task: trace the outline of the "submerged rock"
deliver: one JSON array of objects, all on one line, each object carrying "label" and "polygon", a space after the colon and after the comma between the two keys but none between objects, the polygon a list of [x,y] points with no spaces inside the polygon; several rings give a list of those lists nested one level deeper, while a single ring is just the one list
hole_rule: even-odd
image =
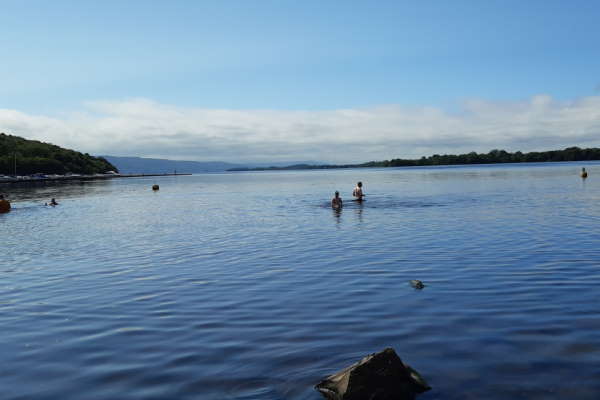
[{"label": "submerged rock", "polygon": [[416,289],[423,289],[425,286],[423,282],[419,280],[411,280],[410,283],[411,286]]},{"label": "submerged rock", "polygon": [[392,348],[387,348],[380,352],[369,355],[358,362],[329,377],[318,383],[315,387],[326,399],[333,400],[412,400],[418,394],[430,389],[430,387],[418,373],[408,365],[404,364]]}]

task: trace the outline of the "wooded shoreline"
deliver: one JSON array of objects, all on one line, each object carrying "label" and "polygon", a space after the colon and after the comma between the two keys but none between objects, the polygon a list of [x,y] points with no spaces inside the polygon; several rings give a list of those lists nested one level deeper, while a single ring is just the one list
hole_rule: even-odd
[{"label": "wooded shoreline", "polygon": [[502,150],[492,150],[487,153],[479,153],[473,152],[456,155],[440,155],[436,154],[418,159],[396,159],[355,164],[331,165],[315,165],[301,164],[282,167],[236,168],[231,169],[227,171],[259,171],[282,170],[327,169],[360,168],[375,168],[398,167],[455,165],[490,164],[519,163],[578,161],[587,161],[600,160],[600,148],[588,148],[571,147],[561,150],[523,153],[519,151],[512,153]]}]

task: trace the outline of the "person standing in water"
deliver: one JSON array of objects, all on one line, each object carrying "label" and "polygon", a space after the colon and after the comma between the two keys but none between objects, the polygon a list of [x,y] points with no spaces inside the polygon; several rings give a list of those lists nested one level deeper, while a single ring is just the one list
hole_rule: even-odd
[{"label": "person standing in water", "polygon": [[8,213],[11,209],[11,205],[9,201],[5,199],[4,200],[4,196],[0,194],[0,214],[3,213]]},{"label": "person standing in water", "polygon": [[362,182],[359,181],[353,191],[353,193],[352,193],[355,198],[356,201],[363,201],[364,193],[363,195],[362,186]]},{"label": "person standing in water", "polygon": [[331,204],[332,208],[338,210],[342,208],[343,206],[343,202],[341,197],[339,197],[339,191],[336,191],[334,197],[333,199],[332,197]]}]

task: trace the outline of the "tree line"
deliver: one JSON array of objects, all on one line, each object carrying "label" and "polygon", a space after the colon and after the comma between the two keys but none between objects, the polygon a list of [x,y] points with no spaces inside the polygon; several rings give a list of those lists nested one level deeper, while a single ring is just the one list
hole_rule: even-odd
[{"label": "tree line", "polygon": [[563,150],[556,150],[540,152],[533,152],[523,153],[519,151],[512,153],[504,150],[494,149],[487,153],[481,153],[473,152],[457,155],[447,154],[441,155],[437,154],[427,157],[424,156],[419,159],[403,159],[399,158],[395,159],[380,161],[374,161],[358,164],[328,165],[314,165],[302,164],[283,167],[251,168],[235,168],[230,171],[267,170],[324,169],[347,168],[390,167],[425,166],[444,165],[479,164],[512,163],[537,162],[585,161],[592,160],[600,160],[600,148],[588,148],[570,147]]},{"label": "tree line", "polygon": [[25,139],[21,137],[0,133],[0,175],[14,175],[16,163],[16,175],[29,175],[38,173],[47,174],[64,174],[68,173],[87,174],[104,173],[110,171],[118,172],[117,168],[102,157],[96,157],[43,142]]},{"label": "tree line", "polygon": [[600,160],[600,148],[588,148],[582,149],[578,147],[570,147],[563,150],[556,150],[541,152],[533,152],[523,153],[519,151],[512,153],[502,150],[494,149],[487,153],[480,153],[472,152],[464,154],[454,155],[450,155],[446,154],[442,155],[435,154],[431,156],[418,159],[396,159],[381,161],[373,161],[361,164],[359,166],[368,167],[386,167],[409,166],[453,165],[460,164],[483,164],[506,163],[541,162],[579,161],[594,160]]}]

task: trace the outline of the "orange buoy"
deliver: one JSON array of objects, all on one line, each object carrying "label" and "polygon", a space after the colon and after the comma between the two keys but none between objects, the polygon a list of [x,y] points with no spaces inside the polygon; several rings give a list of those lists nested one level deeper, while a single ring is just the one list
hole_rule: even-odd
[{"label": "orange buoy", "polygon": [[4,199],[0,199],[0,214],[4,213],[8,213],[11,209],[11,206],[10,202]]},{"label": "orange buoy", "polygon": [[152,187],[153,192],[154,191],[158,191],[159,190],[159,186],[158,184],[154,184]]}]

